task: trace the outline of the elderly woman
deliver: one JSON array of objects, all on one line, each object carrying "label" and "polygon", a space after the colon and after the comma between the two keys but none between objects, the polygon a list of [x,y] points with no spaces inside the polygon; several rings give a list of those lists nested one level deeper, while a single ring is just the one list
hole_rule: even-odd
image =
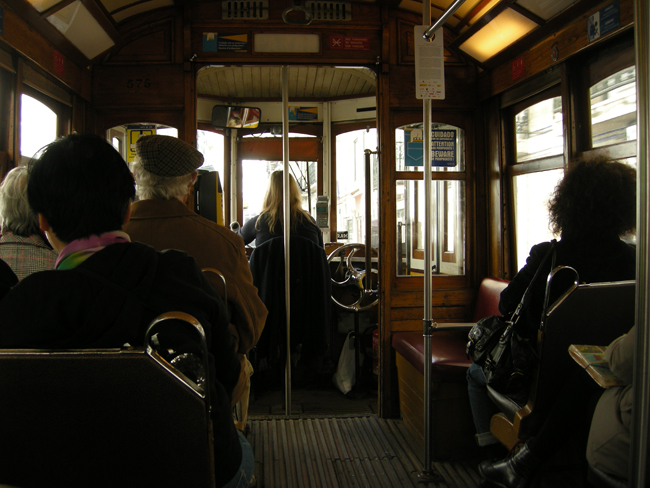
[{"label": "elderly woman", "polygon": [[28,176],[27,167],[21,166],[13,169],[8,173],[0,186],[0,215],[1,219],[0,258],[8,264],[20,280],[32,273],[39,271],[53,269],[57,254],[41,235],[37,216],[30,208],[27,197],[27,184]]},{"label": "elderly woman", "polygon": [[[600,160],[576,163],[567,173],[555,189],[549,203],[550,224],[553,232],[561,237],[555,246],[555,265],[571,266],[578,271],[582,283],[635,280],[636,266],[636,250],[620,238],[635,231],[636,223],[636,171],[623,163]],[[488,481],[497,481],[496,486],[524,488],[529,485],[533,471],[548,455],[533,439],[524,445],[522,449],[507,462],[481,466],[481,472]],[[480,366],[472,364],[467,373],[469,396],[479,446],[490,446],[497,442],[490,432],[490,418],[499,411],[487,395],[486,381]],[[524,266],[500,295],[499,311],[505,315],[514,311],[551,245],[547,242],[533,246]],[[532,285],[530,303],[518,324],[517,333],[534,341],[540,324],[546,285],[546,279],[539,279]],[[552,303],[571,283],[563,281],[560,273],[549,297]],[[542,270],[541,276],[546,276],[551,268]],[[517,464],[517,473],[513,469],[512,463]]]}]

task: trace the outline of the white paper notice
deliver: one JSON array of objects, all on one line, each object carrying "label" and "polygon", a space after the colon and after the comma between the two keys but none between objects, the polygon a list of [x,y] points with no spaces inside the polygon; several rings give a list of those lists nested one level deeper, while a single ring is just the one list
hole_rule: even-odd
[{"label": "white paper notice", "polygon": [[422,37],[428,26],[414,26],[415,40],[414,38],[415,58],[416,98],[421,99],[445,99],[444,70],[444,52],[443,33],[442,28],[437,31],[432,40],[427,40]]}]

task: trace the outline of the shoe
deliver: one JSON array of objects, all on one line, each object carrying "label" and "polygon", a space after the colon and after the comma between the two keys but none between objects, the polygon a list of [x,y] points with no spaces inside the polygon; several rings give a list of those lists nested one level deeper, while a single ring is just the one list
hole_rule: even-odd
[{"label": "shoe", "polygon": [[528,488],[537,470],[541,464],[541,460],[534,455],[529,449],[527,444],[524,444],[518,451],[502,460],[496,462],[484,461],[479,464],[479,473],[493,486],[501,488]]},{"label": "shoe", "polygon": [[499,443],[495,443],[484,446],[479,447],[481,459],[489,461],[491,464],[504,458],[508,455],[508,450],[504,446]]}]

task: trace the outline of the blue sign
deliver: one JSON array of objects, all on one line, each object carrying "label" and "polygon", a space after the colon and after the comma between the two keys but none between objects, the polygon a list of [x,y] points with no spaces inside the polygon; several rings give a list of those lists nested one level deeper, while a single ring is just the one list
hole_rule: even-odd
[{"label": "blue sign", "polygon": [[423,166],[422,160],[423,156],[423,129],[404,129],[405,149],[404,153],[405,159],[405,166]]},{"label": "blue sign", "polygon": [[[431,131],[431,165],[437,167],[452,167],[456,166],[457,157],[456,144],[456,131],[452,130],[435,129]],[[423,140],[422,129],[405,129],[405,166],[423,166]]]},{"label": "blue sign", "polygon": [[233,52],[246,53],[248,49],[248,34],[224,34],[220,35],[217,33],[203,33],[203,52]]},{"label": "blue sign", "polygon": [[314,121],[318,120],[318,107],[288,107],[288,121]]},{"label": "blue sign", "polygon": [[588,38],[590,42],[615,30],[620,26],[620,10],[618,0],[617,0],[590,16],[587,20]]},{"label": "blue sign", "polygon": [[432,166],[452,167],[456,166],[456,132],[452,130],[441,130],[437,129],[431,131],[431,142],[432,146],[431,150],[432,162]]}]

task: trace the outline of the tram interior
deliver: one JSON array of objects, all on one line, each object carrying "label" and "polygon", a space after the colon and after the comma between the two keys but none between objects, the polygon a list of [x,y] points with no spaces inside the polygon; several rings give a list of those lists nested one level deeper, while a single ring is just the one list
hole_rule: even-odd
[{"label": "tram interior", "polygon": [[[323,232],[332,290],[326,352],[316,376],[301,377],[300,357],[293,358],[293,385],[281,364],[272,375],[254,375],[247,433],[256,450],[258,486],[433,486],[441,488],[481,486],[474,449],[433,460],[436,476],[419,480],[425,457],[418,426],[407,425],[393,339],[396,334],[422,332],[423,284],[431,271],[433,321],[461,326],[472,322],[483,278],[511,279],[525,262],[533,244],[552,238],[547,225],[546,199],[573,160],[606,156],[637,167],[637,76],[633,38],[635,0],[459,0],[430,0],[430,7],[417,0],[356,0],[345,2],[256,1],[118,0],[0,0],[0,80],[2,116],[0,172],[27,162],[44,144],[73,131],[102,133],[130,164],[138,136],[155,133],[174,136],[196,145],[206,159],[201,171],[219,195],[204,201],[199,189],[193,196],[196,211],[224,226],[244,223],[259,212],[270,173],[287,166],[302,190],[303,203]],[[442,43],[444,98],[430,100],[432,133],[445,148],[432,170],[432,235],[425,236],[425,177],[421,159],[426,121],[415,72],[421,32],[429,26],[422,13],[429,10],[431,23],[446,16],[437,34]],[[575,464],[560,459],[535,486],[585,486]],[[456,426],[452,415],[436,420],[471,441],[471,418],[455,406],[467,391],[455,383],[450,397],[439,397],[462,418]],[[335,384],[338,365],[347,346],[358,383],[346,394]],[[442,391],[454,382],[444,378],[436,384]],[[245,249],[248,257],[255,252],[254,242]],[[426,254],[432,256],[431,270],[426,269]],[[361,340],[347,342],[351,331]],[[289,153],[282,152],[285,134]]]}]

